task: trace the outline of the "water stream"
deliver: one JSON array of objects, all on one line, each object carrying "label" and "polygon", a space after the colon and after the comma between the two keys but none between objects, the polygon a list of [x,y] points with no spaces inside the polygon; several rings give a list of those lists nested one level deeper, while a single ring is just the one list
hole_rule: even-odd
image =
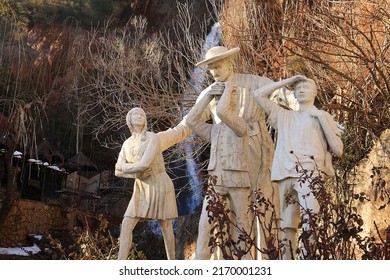
[{"label": "water stream", "polygon": [[[198,175],[199,171],[199,167],[194,157],[195,144],[194,135],[192,135],[183,141],[185,154],[186,172],[186,176],[190,187],[188,195],[184,195],[177,200],[179,200],[178,205],[179,215],[184,215],[193,214],[203,201],[203,196],[201,191],[202,183],[200,180]],[[203,58],[208,50],[213,47],[218,45],[220,43],[221,33],[220,25],[217,21],[212,27],[205,39],[201,52],[201,58]],[[182,94],[190,94],[194,92],[202,92],[202,85],[205,79],[204,72],[201,68],[195,67],[192,72],[189,81],[191,88],[192,88],[191,93],[186,92]],[[153,232],[158,235],[162,235],[158,225],[157,221],[150,221],[149,224]],[[189,109],[183,109],[182,113],[184,117],[188,113]],[[176,219],[173,223],[175,229],[176,223]],[[185,98],[187,101],[189,98]]]}]

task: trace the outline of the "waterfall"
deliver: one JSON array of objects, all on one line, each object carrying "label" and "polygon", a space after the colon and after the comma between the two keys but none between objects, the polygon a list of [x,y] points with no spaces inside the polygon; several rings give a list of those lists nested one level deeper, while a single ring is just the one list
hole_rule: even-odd
[{"label": "waterfall", "polygon": [[[192,135],[183,141],[184,150],[185,152],[186,174],[189,181],[190,189],[190,194],[189,199],[185,203],[189,213],[192,214],[203,201],[203,196],[201,192],[201,187],[202,183],[199,179],[198,175],[199,169],[197,164],[193,156],[194,147],[194,136]],[[209,49],[219,44],[221,36],[220,24],[217,22],[212,27],[205,39],[201,52],[201,59]],[[192,72],[189,81],[195,92],[202,92],[202,83],[205,79],[204,72],[201,68],[195,67]],[[156,235],[163,236],[158,225],[157,221],[152,220],[148,222],[152,230]],[[187,114],[189,110],[183,109],[183,117]],[[174,229],[176,228],[177,222],[175,218],[173,222]],[[182,94],[189,94],[188,91]]]},{"label": "waterfall", "polygon": [[[186,157],[187,175],[189,179],[189,183],[191,187],[191,196],[188,205],[190,213],[193,213],[198,206],[203,202],[203,197],[201,191],[200,192],[202,182],[200,182],[198,175],[199,168],[193,156],[194,146],[194,136],[192,135],[186,139],[184,143]],[[202,47],[201,56],[203,58],[208,50],[213,47],[219,44],[221,36],[220,24],[217,21],[212,27],[206,38],[204,43]],[[195,90],[195,92],[201,92],[202,90],[201,86],[205,78],[204,74],[204,70],[200,69],[199,67],[195,67],[191,75],[192,78],[189,81],[192,86]],[[188,112],[184,110],[184,114],[185,116]]]}]

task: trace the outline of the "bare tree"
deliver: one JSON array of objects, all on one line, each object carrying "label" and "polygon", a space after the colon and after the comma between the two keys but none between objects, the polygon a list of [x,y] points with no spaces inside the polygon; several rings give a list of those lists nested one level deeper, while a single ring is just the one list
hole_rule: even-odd
[{"label": "bare tree", "polygon": [[375,0],[353,1],[287,0],[275,1],[239,1],[226,1],[222,11],[221,22],[224,44],[231,47],[239,45],[243,52],[236,67],[244,72],[257,73],[267,76],[276,80],[297,74],[305,74],[316,81],[319,93],[316,106],[332,113],[337,120],[345,127],[343,138],[345,145],[345,152],[343,158],[334,162],[337,170],[336,182],[329,182],[334,190],[339,201],[352,199],[348,193],[353,193],[353,184],[348,183],[349,178],[354,176],[354,167],[370,150],[373,143],[388,126],[390,114],[389,105],[389,68],[390,5],[388,1]]},{"label": "bare tree", "polygon": [[[206,20],[197,23],[203,31],[198,34],[191,33],[191,27],[197,20],[191,12],[187,4],[178,4],[177,8],[178,12],[176,23],[172,28],[151,34],[147,32],[147,20],[139,16],[133,16],[124,27],[113,27],[111,22],[107,22],[102,28],[91,30],[85,40],[75,40],[71,48],[78,60],[75,72],[79,73],[73,84],[73,93],[72,98],[76,98],[75,103],[78,109],[77,118],[77,126],[84,127],[91,127],[96,140],[104,147],[118,151],[124,140],[130,134],[126,124],[125,118],[128,111],[135,106],[142,107],[148,115],[148,126],[152,131],[157,132],[176,126],[194,103],[200,92],[203,84],[208,82],[208,77],[204,70],[195,71],[194,65],[202,58],[202,48],[207,32]],[[174,180],[188,175],[186,159],[190,153],[196,157],[208,147],[195,136],[184,143],[175,146],[164,153],[168,166],[168,171]],[[171,172],[170,167],[178,168],[181,172]],[[189,151],[187,143],[194,149]],[[188,185],[180,190],[187,189]]]},{"label": "bare tree", "polygon": [[353,3],[314,1],[311,6],[304,6],[289,18],[294,26],[300,26],[294,33],[286,34],[285,39],[288,43],[285,47],[295,55],[300,65],[305,68],[308,74],[314,76],[318,83],[320,92],[319,99],[321,106],[326,107],[337,114],[338,120],[346,125],[345,142],[347,142],[346,152],[348,163],[350,167],[363,157],[371,146],[372,140],[376,139],[387,126],[390,116],[389,106],[390,82],[389,60],[390,34],[390,27],[388,23],[390,19],[390,2],[377,0],[368,0],[364,1],[353,1]]},{"label": "bare tree", "polygon": [[[102,31],[96,30],[90,33],[88,40],[90,43],[86,49],[80,49],[88,62],[80,61],[81,75],[75,89],[80,97],[84,107],[82,111],[83,119],[90,124],[94,125],[96,137],[105,146],[112,148],[120,146],[124,139],[112,139],[113,135],[126,126],[125,117],[129,109],[135,106],[143,107],[147,113],[151,128],[156,131],[177,125],[181,119],[184,107],[188,98],[195,98],[184,93],[189,88],[189,74],[197,52],[191,52],[186,49],[180,49],[184,44],[179,46],[168,41],[164,34],[154,34],[150,36],[146,34],[146,19],[139,17],[133,17],[124,28],[109,29],[109,22]],[[187,45],[200,49],[200,42],[192,41]],[[187,38],[189,40],[193,40],[192,36]]]}]

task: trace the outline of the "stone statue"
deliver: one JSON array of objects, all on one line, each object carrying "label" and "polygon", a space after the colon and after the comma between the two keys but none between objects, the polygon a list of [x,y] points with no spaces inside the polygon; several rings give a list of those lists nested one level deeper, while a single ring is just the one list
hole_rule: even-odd
[{"label": "stone statue", "polygon": [[[269,78],[246,74],[238,74],[233,71],[233,56],[239,52],[239,48],[228,49],[221,46],[217,46],[210,49],[206,54],[205,59],[197,64],[197,66],[207,65],[216,83],[214,83],[201,92],[196,104],[187,116],[187,123],[189,127],[205,140],[211,142],[210,159],[208,169],[209,175],[216,175],[218,179],[216,191],[221,194],[229,200],[231,209],[235,216],[237,224],[250,232],[249,228],[252,220],[248,213],[251,191],[260,188],[272,201],[275,197],[274,189],[271,184],[270,169],[273,153],[273,143],[265,124],[265,115],[254,99],[254,90],[272,82]],[[210,229],[206,209],[208,202],[205,198],[199,224],[199,231],[195,259],[210,259],[211,255],[208,244],[210,237]],[[213,124],[207,123],[212,118]],[[249,254],[243,258],[250,259]],[[232,235],[237,237],[237,231]]]},{"label": "stone statue", "polygon": [[191,134],[192,132],[183,122],[174,128],[157,134],[147,131],[147,124],[146,115],[143,109],[139,108],[133,108],[128,113],[126,117],[126,122],[132,134],[124,143],[121,149],[115,168],[115,175],[119,177],[130,178],[135,178],[133,194],[123,218],[119,240],[120,244],[118,259],[127,259],[132,242],[132,233],[137,223],[142,219],[157,219],[163,235],[167,257],[167,259],[171,260],[175,259],[175,242],[172,224],[172,219],[178,217],[174,187],[172,181],[166,172],[163,158],[162,151],[179,142]]},{"label": "stone statue", "polygon": [[[287,249],[283,255],[283,259],[291,259],[290,251],[294,252],[297,247],[297,230],[301,215],[309,208],[315,213],[319,211],[319,205],[314,195],[302,196],[302,194],[310,193],[309,182],[299,183],[297,179],[302,175],[296,168],[296,163],[299,162],[303,169],[316,171],[320,170],[329,176],[334,175],[330,151],[337,157],[342,157],[343,147],[340,129],[329,113],[317,109],[314,105],[314,101],[317,94],[317,88],[314,81],[303,76],[298,75],[284,80],[266,85],[255,91],[255,99],[268,115],[268,122],[277,132],[277,143],[271,171],[272,180],[278,182],[280,194],[282,239],[285,240],[286,248],[291,240],[292,250]],[[298,111],[284,109],[267,98],[276,90],[288,85],[294,85],[294,95],[300,106]],[[300,203],[288,204],[285,197],[287,193]],[[306,228],[310,227],[309,223],[304,225]]]}]

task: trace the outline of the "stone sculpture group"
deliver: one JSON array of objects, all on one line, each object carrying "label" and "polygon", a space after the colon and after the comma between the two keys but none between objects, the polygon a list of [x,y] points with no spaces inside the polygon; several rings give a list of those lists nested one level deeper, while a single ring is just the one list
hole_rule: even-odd
[{"label": "stone sculpture group", "polygon": [[[216,179],[214,190],[222,199],[226,201],[235,225],[231,230],[232,239],[237,241],[242,229],[248,233],[252,232],[253,219],[250,210],[253,193],[260,188],[262,193],[276,205],[280,205],[280,227],[282,239],[286,248],[292,245],[291,249],[285,249],[282,258],[289,259],[294,257],[290,254],[297,249],[297,237],[298,223],[310,212],[316,213],[321,208],[314,195],[301,196],[311,191],[309,185],[298,181],[301,174],[296,168],[297,160],[303,169],[312,170],[320,170],[330,177],[334,175],[332,164],[332,154],[338,157],[342,156],[343,148],[340,130],[330,114],[315,107],[313,103],[318,92],[314,80],[299,75],[276,82],[268,78],[249,74],[241,74],[233,72],[233,57],[239,52],[238,48],[228,49],[221,46],[210,48],[204,60],[195,65],[201,67],[206,64],[215,82],[202,91],[196,103],[180,124],[169,130],[157,133],[147,131],[146,113],[140,108],[134,108],[129,111],[126,121],[132,135],[124,142],[115,167],[116,176],[135,179],[133,194],[123,218],[119,242],[120,242],[119,259],[127,259],[132,241],[132,232],[139,219],[157,219],[163,235],[168,260],[175,259],[175,241],[172,225],[172,219],[178,216],[173,184],[166,172],[162,152],[194,133],[211,144],[208,173]],[[210,203],[209,198],[205,197],[199,222],[195,258],[204,260],[218,258],[211,253],[209,242],[212,232],[206,208]],[[294,85],[294,95],[299,105],[299,110],[286,110],[269,99],[277,89]],[[266,120],[277,132],[276,150],[268,130]],[[260,257],[260,253],[248,251],[241,259],[255,259]],[[299,203],[286,203],[286,195],[293,196]],[[254,234],[260,244],[264,242],[259,231]],[[302,227],[310,229],[310,222],[306,222]]]}]

